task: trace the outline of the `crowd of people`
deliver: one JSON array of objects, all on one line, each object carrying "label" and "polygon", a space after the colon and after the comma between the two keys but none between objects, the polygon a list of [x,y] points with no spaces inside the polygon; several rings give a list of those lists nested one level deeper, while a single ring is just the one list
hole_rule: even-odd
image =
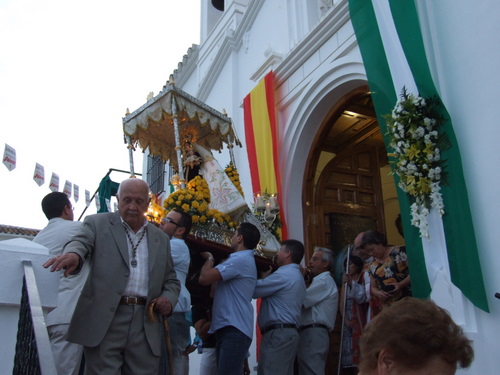
[{"label": "crowd of people", "polygon": [[[72,205],[64,193],[49,193],[41,205],[50,223],[34,240],[48,248],[53,256],[44,266],[54,272],[61,271],[58,307],[47,315],[47,325],[58,374],[78,374],[83,351],[85,374],[166,374],[185,375],[189,373],[188,354],[198,346],[202,356],[199,375],[228,375],[249,374],[248,359],[250,346],[254,336],[254,298],[261,301],[257,321],[261,336],[257,374],[287,375],[325,374],[331,336],[339,312],[342,321],[341,366],[344,373],[380,374],[403,373],[400,369],[409,369],[417,374],[431,366],[439,368],[442,374],[453,374],[458,364],[464,367],[470,365],[473,355],[470,343],[446,312],[432,302],[411,298],[411,286],[406,252],[404,246],[389,246],[384,234],[374,231],[362,232],[355,238],[353,250],[346,259],[343,283],[338,287],[333,278],[334,253],[330,249],[317,247],[308,261],[304,261],[305,249],[301,241],[290,239],[283,241],[275,257],[275,266],[258,273],[253,252],[260,240],[260,231],[252,223],[241,223],[231,239],[231,252],[225,261],[216,261],[212,252],[202,251],[196,281],[206,292],[204,297],[192,295],[186,286],[192,256],[185,240],[191,229],[191,217],[181,210],[171,210],[158,227],[145,220],[149,199],[149,186],[143,180],[130,178],[121,183],[117,194],[118,212],[88,215],[82,224],[73,222]],[[198,345],[190,339],[190,326],[195,328]]]},{"label": "crowd of people", "polygon": [[404,298],[412,296],[407,254],[404,246],[390,246],[385,235],[375,230],[358,233],[355,239],[352,251],[346,259],[344,267],[346,271],[343,277],[343,284],[341,290],[341,302],[339,309],[343,321],[342,332],[342,340],[340,360],[343,374],[356,374],[360,359],[360,350],[359,341],[367,323],[387,307]]}]

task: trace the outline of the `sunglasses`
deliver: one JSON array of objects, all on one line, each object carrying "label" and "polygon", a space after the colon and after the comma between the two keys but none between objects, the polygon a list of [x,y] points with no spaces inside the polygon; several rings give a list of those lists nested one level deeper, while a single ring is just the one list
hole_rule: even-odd
[{"label": "sunglasses", "polygon": [[175,222],[175,221],[168,217],[167,217],[163,219],[163,222],[171,223],[177,226],[181,226],[181,225]]}]

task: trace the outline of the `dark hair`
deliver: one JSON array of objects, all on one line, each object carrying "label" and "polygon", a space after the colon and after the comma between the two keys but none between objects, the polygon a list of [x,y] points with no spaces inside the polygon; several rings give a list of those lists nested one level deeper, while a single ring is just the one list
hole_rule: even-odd
[{"label": "dark hair", "polygon": [[237,229],[239,235],[243,236],[243,243],[246,249],[254,249],[258,244],[260,240],[260,233],[257,227],[250,223],[244,222],[246,223],[241,223]]},{"label": "dark hair", "polygon": [[177,223],[178,225],[179,226],[185,228],[185,230],[182,236],[183,239],[186,239],[189,234],[191,230],[192,224],[192,220],[191,215],[180,209],[176,208],[175,207],[172,211],[176,212],[176,213],[180,214],[180,217]]},{"label": "dark hair", "polygon": [[48,220],[58,217],[61,217],[66,206],[71,207],[71,203],[68,197],[65,193],[59,192],[51,192],[45,196],[42,200],[41,205],[43,211]]},{"label": "dark hair", "polygon": [[385,235],[377,231],[373,230],[369,230],[364,233],[362,237],[361,244],[361,248],[363,248],[367,245],[373,244],[376,245],[380,245],[387,246],[387,239]]},{"label": "dark hair", "polygon": [[440,307],[430,300],[421,300],[411,297],[407,297],[382,310],[366,327],[360,342],[361,359],[359,368],[360,372],[364,373],[377,368],[377,363],[380,352],[385,349],[395,357],[398,363],[407,368],[418,369],[426,365],[432,357],[437,356],[449,364],[454,366],[458,364],[463,368],[469,367],[473,359],[474,355],[469,339],[464,335],[462,329],[454,323],[448,312]]},{"label": "dark hair", "polygon": [[[353,255],[352,254],[349,258],[349,263],[353,263],[356,267],[359,274],[361,272],[364,266],[364,262],[360,257]],[[344,262],[347,262],[347,258],[346,261]],[[345,266],[345,263],[344,264]]]},{"label": "dark hair", "polygon": [[297,264],[301,264],[300,263],[304,255],[304,245],[300,241],[292,239],[289,239],[282,242],[280,245],[285,246],[286,250],[290,252],[292,261]]}]

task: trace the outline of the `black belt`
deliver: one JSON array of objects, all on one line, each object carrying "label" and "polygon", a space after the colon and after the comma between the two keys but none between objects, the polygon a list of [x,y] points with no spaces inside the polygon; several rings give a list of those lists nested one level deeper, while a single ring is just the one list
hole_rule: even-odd
[{"label": "black belt", "polygon": [[126,296],[122,296],[119,303],[121,305],[146,305],[147,299],[144,297],[138,297]]},{"label": "black belt", "polygon": [[297,329],[297,327],[295,324],[283,323],[279,323],[277,324],[273,324],[265,327],[261,329],[261,333],[262,335],[267,332],[275,329],[284,328],[292,328]]},{"label": "black belt", "polygon": [[324,328],[328,330],[329,330],[327,326],[325,324],[319,323],[313,323],[311,324],[300,326],[299,331],[302,331],[309,328],[314,328],[318,327],[320,328]]}]

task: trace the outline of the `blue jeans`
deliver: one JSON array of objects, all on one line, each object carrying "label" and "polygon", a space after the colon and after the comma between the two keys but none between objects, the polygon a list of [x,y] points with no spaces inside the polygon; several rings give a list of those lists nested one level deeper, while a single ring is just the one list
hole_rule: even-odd
[{"label": "blue jeans", "polygon": [[227,326],[215,331],[216,341],[217,375],[238,375],[243,374],[244,366],[244,362],[248,355],[248,351],[252,340],[242,332],[233,326]]}]

